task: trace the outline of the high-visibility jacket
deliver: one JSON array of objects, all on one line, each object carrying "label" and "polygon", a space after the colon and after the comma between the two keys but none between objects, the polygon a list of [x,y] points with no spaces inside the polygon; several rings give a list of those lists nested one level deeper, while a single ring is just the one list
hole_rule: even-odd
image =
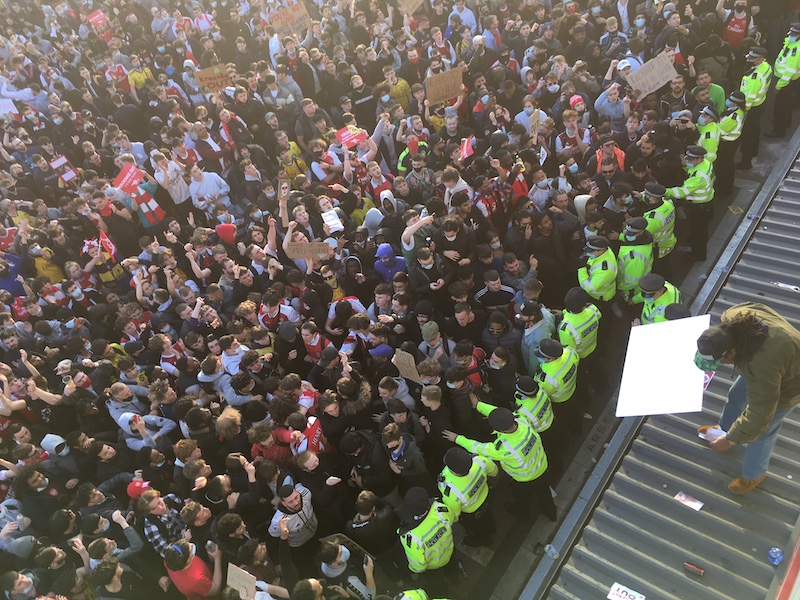
[{"label": "high-visibility jacket", "polygon": [[516,419],[517,429],[512,433],[495,432],[497,437],[494,442],[483,443],[469,439],[462,435],[457,436],[455,442],[468,451],[498,462],[503,470],[516,481],[521,482],[533,481],[539,477],[547,470],[548,462],[538,433],[523,419]]},{"label": "high-visibility jacket", "polygon": [[794,42],[790,41],[789,37],[786,37],[781,51],[775,61],[774,70],[774,74],[778,79],[776,86],[776,90],[781,90],[793,81],[800,77],[800,40]]},{"label": "high-visibility jacket", "polygon": [[636,303],[643,303],[641,321],[643,325],[666,321],[665,313],[666,307],[672,304],[680,303],[681,299],[681,295],[680,290],[670,283],[665,282],[666,292],[651,302],[646,302],[640,293],[636,295],[633,300]]},{"label": "high-visibility jacket", "polygon": [[464,476],[456,475],[446,465],[438,477],[438,488],[442,496],[442,502],[449,507],[454,514],[458,515],[463,512],[469,514],[473,513],[481,507],[489,496],[489,478],[497,475],[500,471],[494,461],[478,456],[474,456],[469,472]]},{"label": "high-visibility jacket", "polygon": [[658,247],[659,254],[659,258],[663,258],[671,252],[677,243],[677,239],[674,234],[675,216],[675,207],[673,203],[670,199],[664,198],[660,205],[647,210],[643,216],[648,222],[647,229],[651,234]]},{"label": "high-visibility jacket", "polygon": [[556,359],[540,363],[540,369],[535,378],[539,384],[554,403],[559,403],[568,401],[574,393],[576,388],[578,371],[579,356],[575,350],[568,346],[564,346],[562,356]]},{"label": "high-visibility jacket", "polygon": [[456,519],[456,515],[449,507],[442,503],[434,501],[425,517],[412,529],[400,534],[400,539],[408,561],[410,570],[415,573],[421,573],[427,570],[433,570],[443,567],[448,564],[453,554],[454,544],[452,525]]},{"label": "high-visibility jacket", "polygon": [[771,82],[773,72],[772,68],[766,60],[757,66],[752,67],[742,78],[740,86],[740,91],[745,95],[745,106],[747,110],[761,105],[765,101]]},{"label": "high-visibility jacket", "polygon": [[598,256],[592,256],[588,261],[586,266],[578,269],[578,276],[579,284],[591,297],[599,300],[608,301],[612,299],[616,293],[616,281],[618,269],[616,257],[610,248]]},{"label": "high-visibility jacket", "polygon": [[544,390],[540,387],[536,395],[530,396],[515,392],[514,396],[516,407],[515,414],[524,419],[530,424],[537,433],[541,433],[548,430],[551,426],[553,422],[554,416],[552,408],[552,403]]},{"label": "high-visibility jacket", "polygon": [[447,600],[445,599],[431,599],[423,589],[417,589],[413,590],[408,590],[401,592],[397,597],[396,595],[395,600]]},{"label": "high-visibility jacket", "polygon": [[697,165],[690,165],[686,167],[688,176],[683,185],[679,187],[667,188],[667,195],[674,198],[683,198],[694,204],[702,204],[710,202],[714,197],[714,184],[715,178],[712,165],[706,158]]},{"label": "high-visibility jacket", "polygon": [[638,289],[638,283],[640,279],[652,271],[654,260],[654,247],[652,242],[641,243],[635,242],[623,242],[618,251],[618,266],[617,287],[625,293]]},{"label": "high-visibility jacket", "polygon": [[704,148],[707,152],[706,159],[712,163],[716,160],[719,144],[721,138],[720,125],[716,122],[711,122],[704,125],[698,125],[697,129],[700,134],[698,144]]},{"label": "high-visibility jacket", "polygon": [[721,116],[719,125],[720,131],[720,137],[722,141],[734,141],[738,140],[741,134],[746,117],[746,111],[742,108],[735,108],[726,110]]},{"label": "high-visibility jacket", "polygon": [[581,359],[586,358],[596,349],[601,311],[593,304],[588,304],[580,313],[573,313],[566,310],[562,311],[562,320],[558,328],[559,340],[564,347],[569,347],[575,350]]}]

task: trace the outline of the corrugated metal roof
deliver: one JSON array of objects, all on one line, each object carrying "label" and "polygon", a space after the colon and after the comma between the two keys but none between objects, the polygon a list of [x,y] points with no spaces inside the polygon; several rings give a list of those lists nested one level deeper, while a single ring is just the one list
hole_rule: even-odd
[{"label": "corrugated metal roof", "polygon": [[[718,371],[705,396],[703,413],[657,416],[646,420],[548,594],[552,599],[604,598],[615,581],[646,596],[648,600],[681,598],[694,600],[732,598],[737,600],[764,599],[777,571],[767,560],[767,551],[775,545],[788,551],[789,538],[800,514],[800,409],[794,412],[783,425],[766,480],[754,493],[739,497],[728,492],[727,483],[740,475],[741,447],[722,454],[714,453],[695,433],[699,425],[716,423],[734,376],[729,368]],[[718,322],[722,311],[742,301],[758,301],[772,307],[800,328],[800,162],[796,160],[778,189],[741,256],[711,305],[712,322]],[[705,503],[701,511],[694,511],[673,499],[681,491]],[[686,574],[682,568],[685,561],[706,569],[703,578]]]}]

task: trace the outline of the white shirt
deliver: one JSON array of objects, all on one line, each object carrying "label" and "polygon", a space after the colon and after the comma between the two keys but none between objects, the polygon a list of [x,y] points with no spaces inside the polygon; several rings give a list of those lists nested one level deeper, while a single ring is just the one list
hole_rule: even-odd
[{"label": "white shirt", "polygon": [[628,13],[626,9],[628,4],[629,0],[617,0],[617,6],[620,17],[620,21],[619,25],[622,32],[627,34],[630,27],[630,23],[628,17]]}]

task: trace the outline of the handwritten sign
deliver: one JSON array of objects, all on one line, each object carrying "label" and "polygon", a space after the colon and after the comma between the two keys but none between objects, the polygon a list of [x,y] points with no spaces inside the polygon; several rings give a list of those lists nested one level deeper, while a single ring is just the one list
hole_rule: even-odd
[{"label": "handwritten sign", "polygon": [[355,126],[349,125],[336,132],[336,136],[339,142],[346,148],[350,149],[364,141],[368,138],[368,133],[364,130]]},{"label": "handwritten sign", "polygon": [[50,163],[50,166],[55,170],[63,184],[69,184],[76,181],[79,177],[79,173],[71,163],[64,155],[56,156]]},{"label": "handwritten sign", "polygon": [[310,243],[296,242],[289,242],[286,251],[287,257],[291,259],[313,259],[328,256],[330,247],[326,242],[314,242]]},{"label": "handwritten sign", "polygon": [[232,563],[229,563],[227,576],[226,585],[238,591],[241,600],[254,600],[256,592],[256,585],[257,577]]},{"label": "handwritten sign", "polygon": [[306,8],[304,3],[301,1],[280,10],[273,14],[270,18],[270,24],[274,27],[280,41],[286,36],[303,35],[311,25],[311,19]]},{"label": "handwritten sign", "polygon": [[534,109],[533,113],[529,116],[529,133],[532,138],[537,139],[538,133],[538,129],[541,113],[539,109]]},{"label": "handwritten sign", "polygon": [[401,377],[412,380],[416,383],[421,384],[421,379],[417,369],[414,357],[410,353],[397,349],[392,360],[392,361],[398,369]]},{"label": "handwritten sign", "polygon": [[215,65],[195,72],[195,77],[203,93],[209,93],[224,89],[232,84],[224,65]]},{"label": "handwritten sign", "polygon": [[125,166],[113,182],[113,186],[118,188],[131,197],[135,192],[136,194],[139,184],[143,181],[143,176],[139,168],[134,163],[127,163]]},{"label": "handwritten sign", "polygon": [[410,16],[414,14],[424,3],[424,0],[398,0],[398,4],[400,11]]},{"label": "handwritten sign", "polygon": [[431,75],[426,81],[426,88],[427,98],[430,104],[446,103],[460,95],[463,83],[463,69],[457,67],[441,73]]},{"label": "handwritten sign", "polygon": [[633,90],[638,91],[638,95],[636,99],[639,100],[656,91],[677,76],[677,72],[666,53],[665,51],[645,63],[642,67],[632,72],[627,76],[626,80],[628,84]]}]

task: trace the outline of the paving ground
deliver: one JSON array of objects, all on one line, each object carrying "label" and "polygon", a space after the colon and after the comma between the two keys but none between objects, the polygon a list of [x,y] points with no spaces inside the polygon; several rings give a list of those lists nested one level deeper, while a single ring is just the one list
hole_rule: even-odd
[{"label": "paving ground", "polygon": [[[502,509],[507,494],[505,481],[493,491],[497,528],[494,547],[488,548],[470,548],[462,545],[463,533],[458,525],[456,530],[457,550],[456,558],[461,561],[466,575],[449,597],[456,600],[516,600],[535,566],[545,544],[550,540],[558,525],[536,515],[527,521],[512,517]],[[792,135],[790,130],[784,140],[763,139],[759,157],[754,161],[752,171],[737,171],[734,192],[729,197],[715,198],[715,213],[711,228],[714,233],[709,242],[707,260],[703,263],[694,263],[681,256],[676,257],[674,283],[680,284],[685,306],[690,304],[742,219],[748,218],[748,210],[777,158]],[[619,380],[626,341],[627,329],[619,322],[614,331],[614,351],[607,353],[606,364],[610,384],[604,394],[595,394],[590,412],[592,418],[584,420],[585,439],[573,442],[565,454],[568,466],[557,485],[555,502],[559,509],[559,516],[563,515],[580,489],[614,431],[618,420],[614,415],[614,403],[610,402]],[[765,131],[771,128],[771,110],[767,111],[761,128]],[[683,235],[683,225],[678,224],[679,237]],[[800,112],[795,111],[795,121],[800,120]]]}]

